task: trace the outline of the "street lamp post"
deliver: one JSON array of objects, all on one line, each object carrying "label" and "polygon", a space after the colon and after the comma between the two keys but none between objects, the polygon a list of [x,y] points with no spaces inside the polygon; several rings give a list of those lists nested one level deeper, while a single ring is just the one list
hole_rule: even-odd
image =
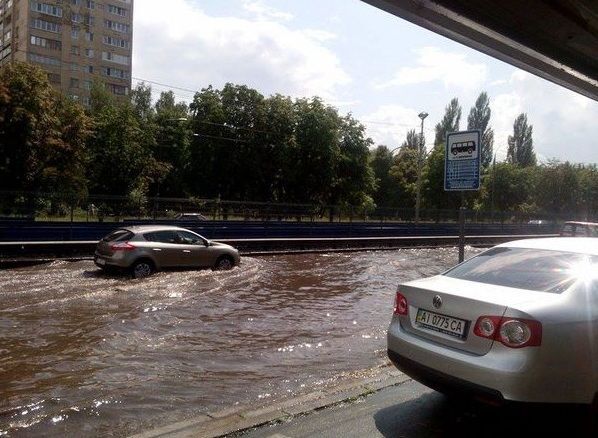
[{"label": "street lamp post", "polygon": [[429,114],[425,112],[421,112],[418,116],[421,120],[421,129],[419,145],[417,159],[417,171],[416,194],[415,219],[416,225],[419,224],[420,214],[421,192],[421,180],[422,162],[422,158],[424,150],[424,120]]}]

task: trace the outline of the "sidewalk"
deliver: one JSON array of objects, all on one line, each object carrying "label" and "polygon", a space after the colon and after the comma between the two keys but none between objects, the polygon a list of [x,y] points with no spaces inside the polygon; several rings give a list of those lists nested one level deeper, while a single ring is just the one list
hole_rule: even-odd
[{"label": "sidewalk", "polygon": [[218,437],[260,426],[284,421],[345,402],[351,402],[368,396],[386,388],[404,383],[411,379],[391,366],[383,366],[370,371],[369,376],[362,378],[345,379],[336,384],[318,391],[288,399],[258,406],[254,405],[237,406],[215,412],[209,412],[191,419],[134,435],[132,438],[183,437],[209,438]]}]

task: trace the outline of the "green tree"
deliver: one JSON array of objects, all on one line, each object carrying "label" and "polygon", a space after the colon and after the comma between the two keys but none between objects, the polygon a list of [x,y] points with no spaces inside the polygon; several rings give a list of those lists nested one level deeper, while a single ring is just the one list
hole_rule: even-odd
[{"label": "green tree", "polygon": [[578,167],[579,195],[579,207],[578,211],[582,219],[589,220],[598,218],[598,167],[595,165],[582,165]]},{"label": "green tree", "polygon": [[268,146],[261,149],[261,163],[255,163],[260,167],[262,178],[260,178],[261,184],[257,191],[260,195],[260,199],[281,202],[286,201],[289,188],[289,177],[294,171],[294,163],[290,156],[296,148],[295,129],[297,122],[297,116],[293,102],[289,97],[277,94],[268,98],[264,101],[265,109],[265,118],[268,122],[264,126],[265,132],[259,132],[263,144]]},{"label": "green tree", "polygon": [[48,82],[46,74],[37,67],[22,63],[13,63],[0,68],[0,156],[2,160],[0,167],[0,176],[4,190],[67,191],[73,196],[82,196],[86,190],[86,183],[84,175],[84,165],[86,156],[85,143],[90,124],[89,120],[80,106],[66,98],[62,98]]},{"label": "green tree", "polygon": [[402,143],[401,148],[404,149],[408,149],[419,150],[422,145],[425,144],[425,138],[420,140],[420,134],[413,129],[408,131],[406,137],[405,141]]},{"label": "green tree", "polygon": [[184,103],[177,103],[173,91],[162,93],[154,105],[156,129],[155,148],[153,155],[159,163],[168,163],[174,171],[165,173],[163,168],[156,179],[156,192],[162,196],[179,197],[184,196],[188,193],[186,181],[186,175],[190,159],[190,143],[193,134],[186,119],[189,117],[188,106]]},{"label": "green tree", "polygon": [[373,200],[377,206],[385,207],[398,206],[399,195],[397,182],[391,173],[391,168],[393,167],[394,159],[393,155],[387,146],[381,145],[370,151],[370,164],[376,183],[376,189],[373,194]]},{"label": "green tree", "polygon": [[519,165],[524,167],[536,165],[536,155],[534,151],[532,135],[533,131],[533,126],[528,124],[527,115],[522,113],[515,119],[513,129],[513,135],[508,137],[508,144],[507,159],[509,163]]},{"label": "green tree", "polygon": [[317,98],[310,99],[300,99],[295,102],[295,109],[297,116],[296,139],[296,145],[290,156],[290,163],[294,163],[289,179],[288,195],[290,201],[327,204],[331,198],[333,188],[337,182],[337,165],[340,155],[340,131],[341,121],[336,110],[332,107],[325,105],[321,99]]},{"label": "green tree", "polygon": [[492,162],[493,154],[494,133],[492,129],[489,125],[491,114],[491,110],[489,104],[489,99],[486,92],[482,92],[478,97],[474,105],[471,109],[468,118],[468,130],[478,130],[481,132],[482,150],[481,163],[484,168],[488,168]]},{"label": "green tree", "polygon": [[371,206],[374,202],[372,196],[376,186],[374,174],[368,160],[370,147],[374,142],[366,136],[365,127],[349,114],[341,119],[340,130],[339,160],[336,172],[336,183],[330,200],[331,204],[341,204],[359,207]]},{"label": "green tree", "polygon": [[462,111],[457,98],[453,98],[445,108],[445,113],[442,120],[436,125],[435,130],[436,133],[434,146],[445,143],[447,134],[459,130],[459,128]]},{"label": "green tree", "polygon": [[[91,157],[88,172],[91,192],[101,194],[127,195],[134,199],[142,199],[148,196],[151,186],[167,175],[171,168],[170,164],[157,160],[153,154],[155,147],[155,126],[142,125],[138,108],[129,102],[117,101],[102,87],[98,86],[92,89],[91,97],[92,103],[91,107],[94,120],[94,129],[88,145]],[[96,99],[101,105],[93,104]]]},{"label": "green tree", "polygon": [[398,205],[404,208],[414,208],[416,200],[417,183],[418,149],[418,144],[409,143],[410,137],[408,133],[407,140],[396,156],[390,172],[394,181],[396,195],[395,196],[398,200]]},{"label": "green tree", "polygon": [[537,173],[537,178],[533,197],[538,207],[544,211],[552,213],[572,213],[577,212],[581,200],[580,185],[580,179],[581,173],[579,167],[573,165],[568,162],[562,163],[557,160],[552,160],[536,169]]},{"label": "green tree", "polygon": [[529,211],[531,206],[535,205],[533,197],[536,174],[534,167],[524,168],[505,162],[496,164],[488,175],[483,181],[484,205],[488,211],[492,208],[492,201],[494,210],[519,212],[524,211]]},{"label": "green tree", "polygon": [[191,115],[191,129],[196,134],[191,141],[190,150],[190,159],[185,178],[192,195],[202,197],[216,197],[221,195],[220,179],[223,172],[228,177],[231,171],[227,168],[219,167],[220,163],[227,163],[227,156],[230,149],[236,147],[236,141],[230,133],[231,129],[226,127],[226,115],[221,99],[220,91],[210,86],[196,93],[189,107]]}]

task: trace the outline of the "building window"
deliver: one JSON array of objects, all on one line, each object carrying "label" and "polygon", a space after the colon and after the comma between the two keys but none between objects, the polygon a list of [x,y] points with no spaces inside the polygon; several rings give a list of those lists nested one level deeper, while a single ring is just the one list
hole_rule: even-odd
[{"label": "building window", "polygon": [[75,78],[70,78],[69,88],[79,88],[79,79]]},{"label": "building window", "polygon": [[85,40],[89,42],[93,42],[94,34],[89,32],[86,32],[85,35]]},{"label": "building window", "polygon": [[59,59],[43,56],[32,53],[28,55],[31,62],[48,65],[56,66],[60,66],[61,62]]},{"label": "building window", "polygon": [[79,46],[71,46],[71,54],[77,56],[81,55],[80,54],[80,50]]},{"label": "building window", "polygon": [[81,0],[71,0],[71,4],[77,6],[79,6],[81,4]]},{"label": "building window", "polygon": [[87,0],[86,3],[86,7],[89,9],[95,9],[95,1],[91,0]]},{"label": "building window", "polygon": [[72,13],[71,16],[71,21],[74,23],[80,23],[83,21],[83,17],[82,14],[78,13]]},{"label": "building window", "polygon": [[105,27],[114,31],[122,33],[129,33],[130,26],[126,24],[110,20],[104,20]]},{"label": "building window", "polygon": [[61,28],[60,24],[54,23],[39,19],[35,19],[33,20],[32,21],[32,27],[38,29],[50,32],[59,33],[61,32]]},{"label": "building window", "polygon": [[128,87],[116,84],[106,84],[106,86],[110,92],[114,93],[112,94],[123,96],[128,95]]},{"label": "building window", "polygon": [[49,39],[31,35],[30,41],[32,45],[33,45],[50,49],[55,50],[61,50],[62,48],[62,44],[60,41],[54,40]]},{"label": "building window", "polygon": [[125,8],[109,4],[108,6],[108,10],[111,14],[118,15],[124,17],[126,17],[128,12]]},{"label": "building window", "polygon": [[0,60],[5,58],[11,54],[11,46],[8,46],[1,51],[0,52]]},{"label": "building window", "polygon": [[41,3],[33,1],[31,4],[31,10],[41,13],[57,17],[63,17],[63,12],[61,7],[48,4],[44,3]]},{"label": "building window", "polygon": [[102,60],[106,61],[110,61],[118,64],[125,65],[130,65],[130,57],[117,54],[108,52],[102,52]]},{"label": "building window", "polygon": [[106,76],[113,77],[121,79],[127,79],[128,77],[128,72],[124,70],[119,69],[110,67],[102,67],[102,74]]},{"label": "building window", "polygon": [[71,30],[71,38],[74,39],[78,39],[80,31],[78,27],[73,26],[73,28]]},{"label": "building window", "polygon": [[128,41],[124,39],[115,38],[110,36],[104,36],[103,38],[103,42],[104,44],[116,47],[125,48],[129,49],[129,41]]},{"label": "building window", "polygon": [[88,91],[92,89],[92,82],[88,80],[84,80],[83,83],[83,89],[88,90]]},{"label": "building window", "polygon": [[49,82],[56,85],[60,85],[61,83],[61,78],[60,74],[54,73],[48,73],[47,75]]}]

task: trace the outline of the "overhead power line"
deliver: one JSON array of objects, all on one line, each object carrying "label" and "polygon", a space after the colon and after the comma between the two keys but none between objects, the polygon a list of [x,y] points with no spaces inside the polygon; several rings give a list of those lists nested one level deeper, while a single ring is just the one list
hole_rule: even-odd
[{"label": "overhead power line", "polygon": [[[169,91],[176,90],[194,95],[200,91],[188,88],[156,81],[149,79],[131,76],[132,80],[139,82],[147,83],[168,89]],[[417,124],[400,123],[384,121],[366,120],[359,120],[360,123],[367,124],[376,124],[390,126],[396,126],[417,128]],[[265,133],[269,133],[273,134],[272,132],[254,129],[253,128],[235,127],[230,125],[207,122],[200,122],[217,126],[221,126],[233,129],[239,129]],[[123,78],[115,78],[108,76],[101,75],[99,72],[86,72],[88,75],[106,80],[114,79],[118,80]],[[55,60],[66,69],[65,70],[71,71],[72,63],[68,63],[61,60]],[[37,53],[22,49],[18,49],[13,52],[19,52],[28,55]],[[175,96],[185,100],[189,100],[189,96],[183,96],[179,94],[173,93]],[[76,88],[72,90],[76,93]]]}]

